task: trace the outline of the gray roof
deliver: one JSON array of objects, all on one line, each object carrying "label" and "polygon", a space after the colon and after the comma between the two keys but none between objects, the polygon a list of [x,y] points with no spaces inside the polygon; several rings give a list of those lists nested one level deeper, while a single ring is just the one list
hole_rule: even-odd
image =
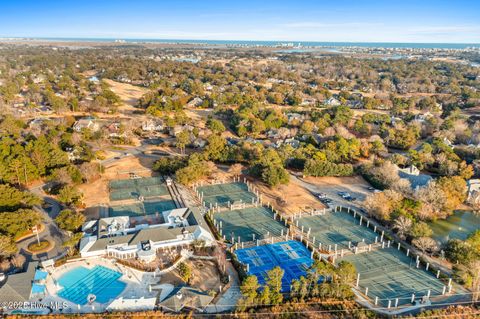
[{"label": "gray roof", "polygon": [[39,262],[30,262],[27,267],[27,269],[25,272],[13,274],[8,276],[6,281],[0,288],[0,302],[21,302],[28,301],[30,298],[32,283],[38,263]]},{"label": "gray roof", "polygon": [[166,241],[176,239],[178,236],[182,235],[183,231],[193,232],[196,227],[194,226],[189,226],[187,227],[183,227],[169,228],[159,227],[143,229],[137,232],[132,239],[129,244],[132,245],[137,244],[141,242],[150,240],[154,242]]},{"label": "gray roof", "polygon": [[189,233],[193,233],[197,230],[198,226],[208,229],[208,228],[198,208],[191,208],[193,209],[188,209],[182,217],[185,218],[190,226],[170,228],[162,227],[154,227],[141,229],[134,233],[108,237],[102,237],[101,232],[99,232],[98,237],[94,244],[90,247],[89,251],[94,251],[106,249],[107,246],[111,246],[125,244],[129,246],[137,245],[144,241],[149,241],[158,242],[178,239],[176,238],[182,235],[184,231],[188,231]]},{"label": "gray roof", "polygon": [[215,298],[206,293],[195,289],[190,287],[183,286],[179,286],[174,289],[164,300],[159,303],[160,306],[170,309],[172,311],[177,312],[181,311],[185,307],[192,308],[202,310]]},{"label": "gray roof", "polygon": [[410,182],[412,190],[413,189],[417,189],[415,188],[426,186],[432,179],[431,175],[421,174],[417,175],[409,174],[399,170],[398,173],[401,179],[402,178],[406,179]]},{"label": "gray roof", "polygon": [[108,246],[118,245],[123,244],[128,244],[135,235],[136,234],[129,234],[125,235],[108,237],[102,237],[97,239],[94,244],[90,247],[89,251],[103,250],[104,249]]}]

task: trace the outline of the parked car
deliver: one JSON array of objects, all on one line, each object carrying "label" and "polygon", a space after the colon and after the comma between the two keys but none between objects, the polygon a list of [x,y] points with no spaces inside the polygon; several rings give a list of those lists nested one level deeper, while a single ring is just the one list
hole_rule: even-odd
[{"label": "parked car", "polygon": [[347,199],[351,197],[352,197],[350,193],[346,192],[340,192],[339,194],[343,199]]},{"label": "parked car", "polygon": [[327,198],[323,198],[322,197],[321,202],[325,204],[332,203],[333,201],[331,199]]},{"label": "parked car", "polygon": [[317,196],[320,200],[321,199],[327,198],[327,195],[324,193],[318,193]]}]

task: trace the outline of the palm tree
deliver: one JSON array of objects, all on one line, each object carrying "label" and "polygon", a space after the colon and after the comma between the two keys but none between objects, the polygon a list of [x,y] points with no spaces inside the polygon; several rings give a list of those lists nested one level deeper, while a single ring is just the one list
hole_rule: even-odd
[{"label": "palm tree", "polygon": [[409,232],[413,224],[411,219],[408,218],[404,216],[401,216],[395,220],[393,228],[397,230],[397,233],[401,239],[405,239],[405,235]]}]

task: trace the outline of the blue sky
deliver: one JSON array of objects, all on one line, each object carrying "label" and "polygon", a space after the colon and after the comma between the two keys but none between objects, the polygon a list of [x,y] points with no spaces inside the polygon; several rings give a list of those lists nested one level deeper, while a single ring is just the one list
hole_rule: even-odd
[{"label": "blue sky", "polygon": [[38,0],[9,1],[0,0],[0,37],[69,37],[114,38],[189,39],[237,40],[386,42],[425,42],[480,43],[480,1],[453,0],[447,1],[418,0],[382,1],[360,0],[310,1],[230,0],[220,1],[198,0],[157,1],[141,0],[96,0],[60,1]]}]

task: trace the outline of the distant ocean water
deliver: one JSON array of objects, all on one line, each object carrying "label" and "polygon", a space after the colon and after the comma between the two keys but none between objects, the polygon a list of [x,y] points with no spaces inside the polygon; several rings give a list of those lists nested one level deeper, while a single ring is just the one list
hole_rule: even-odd
[{"label": "distant ocean water", "polygon": [[129,43],[165,43],[186,44],[219,45],[244,46],[285,46],[292,45],[296,47],[346,47],[385,48],[402,48],[425,49],[463,49],[471,47],[480,48],[480,43],[404,43],[382,42],[316,42],[294,41],[251,41],[229,40],[196,40],[174,39],[130,39],[98,38],[18,38],[21,39],[26,39],[52,41],[85,42],[112,42],[119,40]]}]

